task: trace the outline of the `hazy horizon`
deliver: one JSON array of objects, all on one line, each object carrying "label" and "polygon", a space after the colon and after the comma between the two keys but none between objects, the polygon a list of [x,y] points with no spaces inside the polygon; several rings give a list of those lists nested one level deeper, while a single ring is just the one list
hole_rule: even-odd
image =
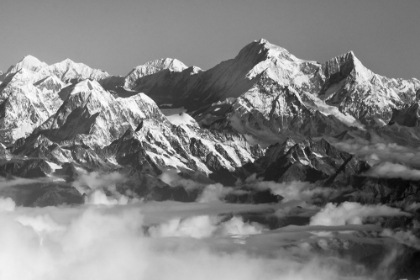
[{"label": "hazy horizon", "polygon": [[225,60],[232,58],[246,45],[255,40],[263,38],[286,49],[299,58],[323,62],[333,57],[352,50],[365,66],[378,74],[395,78],[420,78],[420,57],[418,53],[420,46],[419,20],[417,14],[420,9],[420,2],[413,0],[398,1],[384,0],[360,1],[323,0],[316,3],[312,1],[287,1],[267,0],[263,3],[246,0],[212,1],[191,1],[187,0],[173,1],[126,1],[122,3],[109,0],[100,0],[61,2],[50,0],[30,1],[6,1],[2,5],[1,27],[2,47],[0,54],[0,70],[5,71],[29,53],[50,65],[68,58],[76,62],[82,62],[93,68],[101,69],[113,75],[125,75],[134,67],[155,59],[168,57],[178,59],[189,66],[194,65],[206,70]]}]

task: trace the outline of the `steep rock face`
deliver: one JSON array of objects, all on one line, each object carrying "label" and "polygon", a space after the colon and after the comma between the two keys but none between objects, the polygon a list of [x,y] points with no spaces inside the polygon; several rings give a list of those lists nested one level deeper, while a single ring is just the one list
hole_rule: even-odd
[{"label": "steep rock face", "polygon": [[225,171],[224,176],[224,180],[213,177],[216,181],[222,182],[228,179],[232,182],[239,180],[246,181],[251,175],[256,174],[258,178],[263,179],[264,181],[287,182],[296,181],[316,183],[318,185],[337,188],[346,187],[352,181],[354,176],[361,174],[371,168],[368,164],[354,157],[350,154],[337,149],[324,139],[316,140],[308,139],[297,143],[290,138],[281,143],[279,142],[268,147],[263,155],[254,161],[249,163],[230,172]]},{"label": "steep rock face", "polygon": [[[169,186],[158,178],[165,172],[177,172],[186,178],[199,179],[207,184],[215,181],[231,186],[255,173],[262,179],[279,182],[302,181],[339,188],[356,182],[370,166],[347,153],[339,151],[321,137],[332,136],[339,141],[375,141],[378,137],[385,141],[418,147],[420,140],[420,131],[418,125],[418,104],[420,93],[419,80],[388,79],[375,74],[362,65],[352,52],[336,57],[323,64],[298,59],[284,49],[261,40],[247,45],[236,57],[205,71],[195,67],[188,67],[176,59],[160,59],[138,66],[125,77],[111,77],[105,72],[68,60],[50,66],[31,56],[26,57],[0,77],[0,128],[1,142],[8,145],[0,147],[5,158],[0,170],[3,176],[43,177],[56,176],[67,181],[73,180],[81,170],[118,171],[130,178],[125,187],[148,199],[167,199],[174,198],[184,201],[194,201],[200,193],[196,190],[190,192],[179,186]],[[264,194],[248,190],[244,197],[233,195],[228,199],[238,202],[275,202],[279,199],[267,190]],[[376,182],[364,177],[363,185],[372,193],[380,185],[389,182]],[[40,201],[40,205],[62,199],[49,191]],[[180,115],[163,114],[157,104],[162,108],[179,109]],[[367,200],[377,200],[379,196],[375,194]],[[193,116],[183,113],[184,109]]]},{"label": "steep rock face", "polygon": [[[282,182],[293,181],[305,181],[314,182],[321,181],[326,185],[331,185],[344,186],[352,176],[359,173],[364,170],[364,163],[355,159],[349,154],[338,150],[325,140],[322,139],[316,142],[310,140],[294,145],[282,156],[277,155],[277,159],[271,162],[264,171],[263,175],[265,180],[269,180]],[[283,146],[287,146],[286,142]]]},{"label": "steep rock face", "polygon": [[62,62],[50,66],[34,57],[29,55],[25,57],[18,63],[10,68],[3,76],[3,80],[0,86],[0,138],[3,143],[10,144],[21,137],[25,137],[57,111],[67,96],[59,93],[65,93],[66,82],[88,79],[101,79],[109,75],[105,72],[93,69],[81,63],[75,63],[70,60],[66,60]]},{"label": "steep rock face", "polygon": [[408,105],[403,108],[399,110],[395,109],[393,111],[392,117],[390,121],[390,124],[396,123],[403,126],[412,127],[416,127],[420,126],[420,104],[417,102],[410,106]]},{"label": "steep rock face", "polygon": [[406,180],[398,178],[386,179],[388,178],[376,178],[361,176],[355,176],[352,181],[352,187],[356,190],[350,195],[350,200],[366,203],[376,203],[388,204],[403,203],[403,205],[408,206],[413,203],[418,202],[420,191],[420,182],[416,181]]},{"label": "steep rock face", "polygon": [[137,82],[140,78],[154,74],[164,70],[167,70],[171,72],[181,72],[188,68],[187,66],[180,61],[176,59],[167,58],[165,59],[160,59],[153,61],[147,62],[146,64],[138,66],[131,71],[125,78],[125,82],[124,86],[127,88],[135,88],[139,86]]},{"label": "steep rock face", "polygon": [[[258,104],[273,84],[278,88],[270,90],[272,102],[285,87],[299,95],[302,103],[315,112],[318,111],[322,114],[317,114],[321,122],[326,122],[336,128],[330,131],[318,132],[318,134],[341,133],[344,125],[353,126],[363,129],[363,125],[372,126],[383,126],[390,121],[393,109],[400,109],[406,104],[412,104],[416,98],[416,93],[420,88],[420,81],[416,79],[405,80],[401,79],[389,79],[376,74],[364,67],[352,52],[334,58],[322,64],[298,59],[287,51],[262,39],[245,46],[234,59],[225,61],[206,71],[195,71],[193,67],[178,71],[172,71],[162,68],[153,68],[150,74],[138,75],[138,79],[133,83],[133,76],[126,77],[127,87],[131,90],[144,92],[157,102],[159,106],[184,107],[200,121],[205,120],[202,125],[207,126],[217,121],[220,127],[226,128],[228,123],[222,120],[224,112],[234,111],[247,98],[248,109],[269,117],[268,122],[277,123],[276,114],[270,114],[272,106],[268,106],[253,108],[253,103]],[[297,130],[292,125],[289,130]],[[285,119],[291,116],[286,112]],[[332,121],[333,116],[339,120]],[[273,133],[269,127],[268,134]],[[156,69],[164,69],[155,73]],[[252,134],[250,128],[247,132]]]},{"label": "steep rock face", "polygon": [[75,205],[84,203],[84,200],[82,196],[75,188],[68,184],[62,183],[41,183],[33,182],[35,183],[26,184],[10,187],[5,187],[0,190],[0,195],[4,197],[11,197],[18,206],[30,207],[41,207],[54,206],[66,204]]},{"label": "steep rock face", "polygon": [[105,91],[96,81],[85,80],[75,85],[74,85],[67,98],[58,111],[53,115],[41,126],[37,129],[37,133],[41,133],[56,142],[73,141],[80,140],[92,147],[98,146],[102,147],[110,143],[121,136],[128,128],[135,129],[139,124],[142,119],[154,117],[158,121],[164,121],[160,111],[151,99],[144,95],[140,94],[127,98],[114,98],[109,92]]},{"label": "steep rock face", "polygon": [[356,57],[352,51],[348,53],[334,58],[322,65],[325,82],[319,96],[329,104],[338,107],[340,111],[350,114],[365,124],[372,125],[376,124],[383,125],[390,121],[393,109],[401,108],[404,104],[411,104],[416,98],[416,92],[420,87],[420,81],[416,79],[405,80],[401,79],[391,79],[375,74],[364,66]]},{"label": "steep rock face", "polygon": [[420,141],[420,126],[411,127],[400,125],[397,123],[392,123],[389,125],[374,129],[365,135],[364,138],[370,140],[374,139],[378,137],[378,135],[382,142],[395,143],[404,146],[416,148],[419,147]]},{"label": "steep rock face", "polygon": [[274,142],[281,141],[288,137],[292,137],[298,140],[302,140],[306,137],[311,136],[318,136],[336,134],[348,129],[348,126],[332,115],[325,115],[317,110],[315,110],[306,104],[296,90],[291,87],[284,87],[280,85],[267,76],[263,75],[255,86],[235,100],[227,111],[219,115],[213,113],[220,106],[216,104],[205,111],[199,113],[196,118],[202,125],[218,129],[233,129],[243,134],[250,134],[263,141],[270,144]]},{"label": "steep rock face", "polygon": [[[258,81],[260,76],[264,74],[283,86],[289,86],[315,91],[320,89],[316,77],[321,68],[318,63],[300,60],[284,49],[269,43],[264,40],[254,42],[243,48],[235,58],[224,62],[206,71],[202,71],[196,67],[179,67],[173,71],[168,68],[161,68],[163,73],[155,72],[155,68],[147,75],[138,75],[137,81],[133,82],[133,75],[126,76],[126,85],[131,89],[144,92],[157,101],[158,105],[169,104],[176,106],[184,106],[191,111],[229,97],[237,97],[246,92]],[[137,68],[142,69],[149,64],[153,64],[157,62],[152,62]],[[187,100],[194,102],[185,102]]]},{"label": "steep rock face", "polygon": [[63,86],[60,80],[53,77],[47,77],[33,84],[31,80],[32,75],[31,70],[21,69],[20,71],[10,76],[10,80],[0,92],[0,135],[2,143],[12,143],[17,139],[26,136],[32,132],[34,128],[40,125],[52,114],[57,110],[62,103],[62,100],[57,93]]},{"label": "steep rock face", "polygon": [[[112,147],[128,141],[135,147],[140,147],[151,163],[163,170],[167,168],[182,170],[181,169],[210,173],[221,168],[232,170],[254,160],[261,155],[262,151],[258,146],[251,146],[242,135],[213,132],[201,128],[195,123],[182,124],[177,126],[168,121],[151,99],[145,95],[140,93],[129,97],[115,97],[105,90],[95,81],[86,80],[69,88],[65,88],[67,98],[57,112],[34,131],[28,138],[17,141],[13,147],[13,153],[44,158],[56,164],[61,165],[66,162],[74,162],[88,169],[106,169],[119,168],[119,164],[114,159],[119,156]],[[130,151],[129,144],[123,144]]]}]

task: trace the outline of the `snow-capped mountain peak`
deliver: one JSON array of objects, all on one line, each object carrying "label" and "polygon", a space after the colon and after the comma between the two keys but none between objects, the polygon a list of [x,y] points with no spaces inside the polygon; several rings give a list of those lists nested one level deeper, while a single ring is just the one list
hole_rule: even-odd
[{"label": "snow-capped mountain peak", "polygon": [[11,69],[7,72],[12,73],[17,73],[15,72],[22,70],[20,69],[25,69],[33,71],[41,70],[40,69],[48,66],[46,63],[41,61],[37,58],[31,55],[27,55]]},{"label": "snow-capped mountain peak", "polygon": [[128,77],[131,73],[137,72],[139,76],[143,77],[144,76],[153,74],[163,70],[167,69],[174,72],[180,72],[188,68],[185,64],[180,61],[176,59],[168,58],[161,58],[163,59],[159,59],[151,61],[150,61],[133,69],[129,75],[128,73]]},{"label": "snow-capped mountain peak", "polygon": [[290,53],[285,49],[271,43],[264,39],[260,39],[252,42],[244,47],[238,54],[234,60],[243,60],[249,62],[266,59],[273,58],[284,58],[293,60],[294,56],[291,57]]},{"label": "snow-capped mountain peak", "polygon": [[98,69],[94,69],[82,63],[77,63],[68,58],[67,59],[49,66],[49,70],[55,75],[61,79],[61,80],[66,81],[74,79],[81,80],[87,79],[96,80],[100,80],[109,76],[110,75],[106,72]]},{"label": "snow-capped mountain peak", "polygon": [[370,70],[364,66],[361,62],[356,56],[352,50],[346,53],[335,57],[331,59],[325,63],[326,74],[327,76],[336,73],[340,73],[342,77],[351,76],[355,80],[359,82],[364,82],[369,81],[373,78],[375,74]]},{"label": "snow-capped mountain peak", "polygon": [[150,61],[142,65],[136,67],[126,76],[125,81],[125,88],[129,88],[133,87],[136,81],[141,78],[147,76],[155,74],[164,70],[167,70],[171,72],[181,72],[188,68],[185,64],[180,61],[176,59],[168,58],[164,58]]}]

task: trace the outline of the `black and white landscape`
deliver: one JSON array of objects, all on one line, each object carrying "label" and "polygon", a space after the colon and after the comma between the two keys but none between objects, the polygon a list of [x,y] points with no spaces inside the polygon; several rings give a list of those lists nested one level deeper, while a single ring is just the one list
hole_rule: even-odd
[{"label": "black and white landscape", "polygon": [[169,58],[155,60],[135,67],[125,76],[115,76],[69,59],[50,65],[29,55],[0,75],[0,139],[1,143],[0,188],[0,279],[371,279],[418,279],[420,275],[420,82],[415,78],[405,80],[385,77],[370,71],[352,51],[323,62],[301,60],[287,50],[261,39],[244,46],[235,57],[206,70]]}]

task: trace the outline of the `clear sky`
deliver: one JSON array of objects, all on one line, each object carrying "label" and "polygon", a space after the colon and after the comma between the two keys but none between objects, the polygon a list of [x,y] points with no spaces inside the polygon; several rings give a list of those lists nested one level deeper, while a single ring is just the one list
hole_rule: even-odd
[{"label": "clear sky", "polygon": [[83,62],[92,67],[105,70],[114,75],[125,75],[134,67],[154,59],[166,57],[176,58],[188,65],[194,65],[207,69],[226,59],[233,58],[242,47],[254,40],[262,38],[287,49],[299,58],[323,62],[334,56],[353,50],[362,63],[375,72],[389,77],[420,78],[420,0],[229,0],[66,0],[0,0],[0,67],[3,71],[26,55],[31,54],[50,64],[69,58],[77,62]]}]

